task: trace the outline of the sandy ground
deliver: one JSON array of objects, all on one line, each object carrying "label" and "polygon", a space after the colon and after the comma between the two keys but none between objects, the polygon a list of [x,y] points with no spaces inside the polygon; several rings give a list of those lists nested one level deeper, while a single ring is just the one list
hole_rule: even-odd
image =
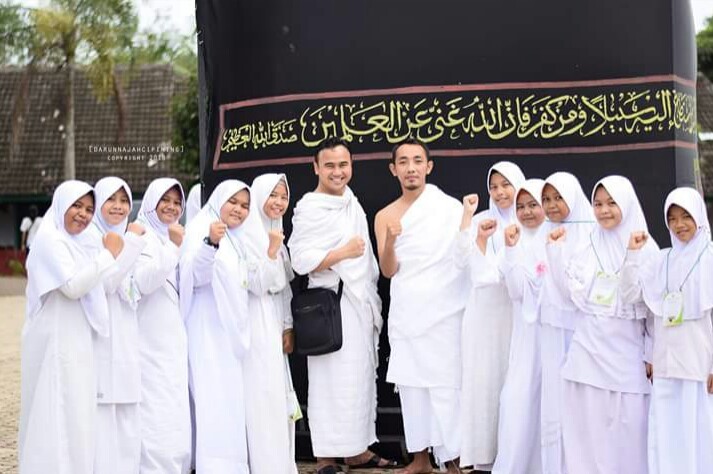
[{"label": "sandy ground", "polygon": [[[17,435],[19,412],[20,390],[20,338],[25,308],[24,287],[25,283],[23,279],[5,278],[0,278],[0,432],[0,473],[7,474],[17,474]],[[300,463],[300,474],[311,474],[315,472],[314,464],[308,463]],[[394,472],[371,470],[351,470],[355,474],[360,472],[374,474]]]}]

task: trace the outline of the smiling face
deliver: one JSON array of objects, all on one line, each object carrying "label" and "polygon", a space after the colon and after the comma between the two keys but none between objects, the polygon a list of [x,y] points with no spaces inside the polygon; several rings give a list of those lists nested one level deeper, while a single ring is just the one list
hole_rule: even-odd
[{"label": "smiling face", "polygon": [[181,215],[182,211],[182,200],[180,192],[176,187],[171,187],[161,198],[156,208],[157,215],[160,221],[164,224],[169,225],[177,222]]},{"label": "smiling face", "polygon": [[667,214],[667,226],[681,242],[686,243],[693,239],[697,231],[697,224],[691,215],[683,208],[674,204],[669,207]]},{"label": "smiling face", "polygon": [[130,201],[126,192],[122,187],[110,196],[104,203],[101,208],[102,216],[105,222],[111,226],[119,225],[128,215],[130,210]]},{"label": "smiling face", "polygon": [[287,189],[284,182],[280,181],[270,194],[263,207],[263,211],[268,218],[272,220],[276,220],[284,216],[289,204],[289,197]]},{"label": "smiling face", "polygon": [[533,196],[528,192],[523,190],[518,194],[516,202],[516,214],[519,222],[525,227],[531,229],[536,229],[542,224],[545,218],[544,210]]},{"label": "smiling face", "polygon": [[66,231],[71,235],[76,235],[85,230],[91,221],[94,213],[94,197],[92,193],[88,193],[80,198],[71,205],[64,215],[64,226]]},{"label": "smiling face", "polygon": [[545,214],[550,221],[557,223],[564,221],[568,217],[570,210],[567,204],[556,188],[547,183],[542,190],[542,201]]},{"label": "smiling face", "polygon": [[433,162],[428,159],[425,149],[421,145],[408,143],[400,146],[395,150],[393,162],[389,164],[390,171],[399,181],[404,190],[414,191],[423,188],[426,183],[426,177],[431,171],[433,167]]},{"label": "smiling face", "polygon": [[501,174],[494,170],[491,174],[489,182],[489,193],[490,197],[495,203],[498,208],[503,209],[507,209],[511,207],[513,203],[515,190],[512,184]]},{"label": "smiling face", "polygon": [[239,227],[245,220],[248,217],[250,208],[250,197],[249,193],[245,188],[232,195],[221,207],[220,212],[220,220],[227,225],[229,229],[233,229]]},{"label": "smiling face", "polygon": [[314,164],[314,170],[319,180],[317,191],[322,193],[341,196],[344,192],[352,176],[352,159],[348,149],[341,145],[331,148],[326,148],[320,151]]},{"label": "smiling face", "polygon": [[605,188],[601,184],[595,192],[593,202],[592,202],[595,218],[601,227],[607,230],[612,230],[622,222],[622,213],[620,208]]}]

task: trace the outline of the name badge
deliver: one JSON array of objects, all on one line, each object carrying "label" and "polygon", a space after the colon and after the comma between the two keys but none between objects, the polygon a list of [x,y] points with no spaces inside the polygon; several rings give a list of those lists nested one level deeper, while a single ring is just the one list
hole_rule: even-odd
[{"label": "name badge", "polygon": [[680,325],[683,321],[683,298],[681,292],[671,292],[664,295],[663,308],[664,326],[669,327]]},{"label": "name badge", "polygon": [[596,273],[589,295],[589,301],[600,306],[611,307],[616,303],[620,278],[618,275],[606,273],[601,271]]}]

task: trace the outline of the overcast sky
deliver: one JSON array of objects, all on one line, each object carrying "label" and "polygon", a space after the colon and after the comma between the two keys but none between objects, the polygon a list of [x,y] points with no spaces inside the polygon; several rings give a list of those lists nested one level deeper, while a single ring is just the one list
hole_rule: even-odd
[{"label": "overcast sky", "polygon": [[[137,6],[139,12],[140,28],[156,31],[174,31],[181,34],[191,34],[195,27],[195,2],[191,0],[132,0]],[[690,0],[692,7],[697,31],[703,28],[707,17],[713,16],[713,0]],[[47,2],[47,0],[20,0],[19,3],[29,6],[36,6]]]}]

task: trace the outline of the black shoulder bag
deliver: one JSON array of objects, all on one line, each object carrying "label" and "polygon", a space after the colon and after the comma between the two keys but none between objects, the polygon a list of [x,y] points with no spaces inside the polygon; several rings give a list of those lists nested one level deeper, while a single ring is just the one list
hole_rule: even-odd
[{"label": "black shoulder bag", "polygon": [[304,275],[300,286],[300,291],[295,294],[291,301],[291,307],[293,318],[293,327],[295,339],[295,350],[297,354],[312,356],[327,354],[338,351],[342,345],[342,324],[340,304],[343,286],[341,278],[337,292],[326,288],[307,288],[308,276]]}]

